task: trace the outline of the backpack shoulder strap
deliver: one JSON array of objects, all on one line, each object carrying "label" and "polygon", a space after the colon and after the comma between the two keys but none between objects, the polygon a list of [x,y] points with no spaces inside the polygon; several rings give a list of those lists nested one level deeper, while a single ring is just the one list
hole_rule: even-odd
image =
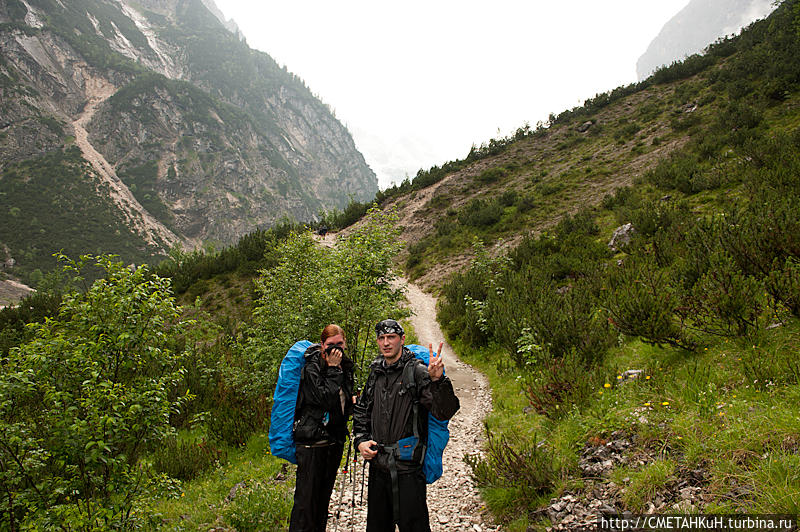
[{"label": "backpack shoulder strap", "polygon": [[402,378],[403,385],[407,393],[412,395],[415,405],[419,403],[418,392],[416,385],[415,370],[416,372],[417,359],[413,358],[406,363],[403,369]]}]

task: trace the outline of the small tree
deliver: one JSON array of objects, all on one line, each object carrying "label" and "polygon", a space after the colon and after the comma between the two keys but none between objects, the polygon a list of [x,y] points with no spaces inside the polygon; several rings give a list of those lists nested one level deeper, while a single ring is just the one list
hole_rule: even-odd
[{"label": "small tree", "polygon": [[58,316],[34,327],[35,339],[9,352],[0,380],[0,528],[15,530],[32,526],[37,529],[91,530],[129,527],[135,518],[135,506],[155,481],[150,469],[139,462],[140,455],[170,435],[169,415],[182,401],[169,399],[183,372],[179,310],[171,296],[169,280],[150,275],[146,267],[130,269],[106,256],[95,258],[86,255],[80,262],[71,262],[69,268],[79,274],[89,260],[106,271],[106,277],[95,282],[85,294],[73,293],[66,296]]},{"label": "small tree", "polygon": [[398,318],[408,314],[398,306],[403,294],[395,285],[394,260],[402,245],[394,214],[383,212],[373,206],[353,232],[338,241],[331,250],[317,244],[309,232],[294,234],[276,248],[271,258],[278,266],[263,271],[255,283],[259,295],[254,312],[254,324],[250,334],[247,347],[257,368],[262,374],[264,390],[272,388],[280,359],[294,342],[302,339],[317,340],[321,330],[327,323],[337,323],[342,326],[347,337],[349,354],[361,370],[369,361],[366,352],[370,347],[370,330],[377,321],[390,316]]}]

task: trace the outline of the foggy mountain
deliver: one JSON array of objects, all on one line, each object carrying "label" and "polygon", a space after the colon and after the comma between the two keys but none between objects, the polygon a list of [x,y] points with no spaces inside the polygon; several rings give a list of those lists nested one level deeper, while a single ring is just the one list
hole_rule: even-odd
[{"label": "foggy mountain", "polygon": [[640,81],[650,76],[657,68],[671,64],[695,53],[701,52],[710,44],[722,37],[737,33],[744,27],[756,20],[766,17],[774,8],[772,0],[692,0],[689,4],[665,24],[658,36],[651,42],[646,51],[637,62],[637,76]]},{"label": "foggy mountain", "polygon": [[349,131],[301,80],[264,53],[250,49],[233,21],[226,21],[211,0],[1,0],[0,13],[0,196],[11,213],[0,227],[0,247],[19,275],[53,266],[52,253],[61,249],[73,256],[85,252],[113,252],[130,261],[142,261],[165,252],[178,243],[190,248],[206,243],[229,244],[254,229],[268,227],[285,216],[301,222],[314,219],[320,211],[346,207],[350,200],[371,200],[377,191],[377,178],[355,146]]}]

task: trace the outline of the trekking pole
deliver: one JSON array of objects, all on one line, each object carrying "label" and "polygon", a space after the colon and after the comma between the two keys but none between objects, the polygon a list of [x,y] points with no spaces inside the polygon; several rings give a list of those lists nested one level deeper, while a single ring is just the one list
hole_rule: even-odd
[{"label": "trekking pole", "polygon": [[360,504],[363,505],[363,495],[365,480],[365,472],[367,464],[365,459],[362,465],[362,478],[360,496]]},{"label": "trekking pole", "polygon": [[[336,523],[334,527],[334,532],[338,529],[339,522],[340,522],[342,502],[343,502],[343,494],[346,489],[346,485],[347,475],[349,468],[349,464],[352,445],[348,445],[348,452],[344,468],[342,472],[342,479],[340,484],[340,488],[339,501],[337,505],[335,516],[336,518]],[[346,441],[349,440],[349,433]]]},{"label": "trekking pole", "polygon": [[357,456],[354,452],[353,463],[350,474],[351,484],[351,500],[350,504],[351,508],[350,514],[351,532],[354,531],[355,525],[356,514],[355,493],[355,477],[354,473],[357,473]]}]

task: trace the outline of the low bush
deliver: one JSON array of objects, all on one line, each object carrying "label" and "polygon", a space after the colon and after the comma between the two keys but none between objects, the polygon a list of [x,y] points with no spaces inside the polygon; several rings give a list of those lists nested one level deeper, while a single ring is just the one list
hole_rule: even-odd
[{"label": "low bush", "polygon": [[672,282],[668,273],[655,267],[651,258],[645,256],[641,258],[630,258],[611,276],[608,296],[605,301],[610,323],[623,334],[640,338],[645,342],[656,345],[666,344],[681,348],[693,348],[694,344],[687,336],[684,325],[677,319],[677,314],[683,302],[683,294]]},{"label": "low bush", "polygon": [[498,167],[493,167],[484,171],[478,175],[477,180],[484,184],[489,184],[494,183],[498,181],[503,177],[508,176],[508,170],[504,167],[500,166]]},{"label": "low bush", "polygon": [[226,461],[226,453],[205,440],[195,440],[183,441],[173,437],[165,441],[153,454],[153,466],[157,472],[164,473],[170,477],[182,480],[190,480],[197,477],[200,473],[219,466]]},{"label": "low bush", "polygon": [[552,490],[559,473],[554,469],[552,455],[545,446],[540,446],[535,435],[529,439],[509,441],[505,436],[495,436],[487,428],[486,433],[487,437],[485,458],[467,455],[464,460],[471,468],[473,477],[480,488],[500,487],[512,489],[518,496],[515,506],[519,509],[527,509],[537,496]]},{"label": "low bush", "polygon": [[525,389],[526,395],[531,405],[537,413],[552,418],[558,418],[570,411],[572,406],[582,404],[596,386],[591,374],[583,360],[574,350],[559,358],[555,358],[544,350],[537,363],[530,366],[524,375]]},{"label": "low bush", "polygon": [[503,214],[503,210],[500,204],[496,201],[474,198],[459,211],[459,222],[466,226],[477,228],[485,228],[493,226],[501,220]]},{"label": "low bush", "polygon": [[800,317],[800,260],[791,256],[785,260],[782,265],[778,259],[775,260],[773,267],[766,280],[766,288],[769,294],[787,308],[794,315]]}]

